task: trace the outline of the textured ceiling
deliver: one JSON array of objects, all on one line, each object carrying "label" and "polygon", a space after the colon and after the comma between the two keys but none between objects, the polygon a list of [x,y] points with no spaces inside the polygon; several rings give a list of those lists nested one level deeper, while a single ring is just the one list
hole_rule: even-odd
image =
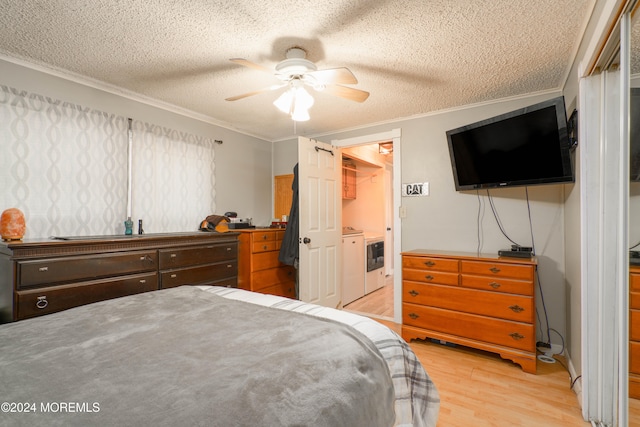
[{"label": "textured ceiling", "polygon": [[225,98],[265,87],[277,82],[274,76],[229,62],[230,58],[242,57],[272,69],[292,46],[302,46],[319,69],[347,66],[360,81],[354,87],[372,94],[361,104],[313,91],[316,102],[310,111],[311,121],[297,123],[296,133],[310,136],[413,116],[473,103],[543,91],[562,89],[595,0],[382,0],[370,1],[338,0],[170,0],[0,0],[0,54],[9,59],[14,58],[116,88],[182,108],[210,121],[272,141],[285,139],[294,135],[293,121],[271,105],[281,91],[268,92],[229,103]]}]

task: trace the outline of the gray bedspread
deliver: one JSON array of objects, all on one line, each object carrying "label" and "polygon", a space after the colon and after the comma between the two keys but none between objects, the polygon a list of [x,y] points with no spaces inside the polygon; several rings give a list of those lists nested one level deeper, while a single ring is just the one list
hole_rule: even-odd
[{"label": "gray bedspread", "polygon": [[348,326],[299,313],[278,310],[223,298],[192,287],[179,287],[97,303],[42,317],[0,326],[0,426],[74,425],[197,426],[392,426],[395,420],[393,388],[388,369],[381,355],[370,340]]}]

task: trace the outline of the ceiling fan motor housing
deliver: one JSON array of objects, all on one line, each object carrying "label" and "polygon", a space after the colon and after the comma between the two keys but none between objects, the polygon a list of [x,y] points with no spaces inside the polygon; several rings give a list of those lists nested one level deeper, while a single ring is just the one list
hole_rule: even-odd
[{"label": "ceiling fan motor housing", "polygon": [[286,55],[287,59],[280,62],[275,67],[277,74],[287,78],[302,75],[308,72],[316,71],[317,69],[316,65],[312,62],[306,59],[306,51],[303,49],[298,47],[294,47],[287,50]]}]

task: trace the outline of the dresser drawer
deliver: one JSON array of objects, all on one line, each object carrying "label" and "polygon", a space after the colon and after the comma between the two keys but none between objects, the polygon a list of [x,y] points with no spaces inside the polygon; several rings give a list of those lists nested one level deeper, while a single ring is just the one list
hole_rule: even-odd
[{"label": "dresser drawer", "polygon": [[264,289],[280,283],[295,283],[296,275],[295,268],[288,266],[284,266],[280,267],[274,268],[251,273],[251,277],[254,291],[266,293]]},{"label": "dresser drawer", "polygon": [[17,285],[18,289],[34,286],[70,282],[119,275],[123,275],[156,270],[157,266],[156,250],[150,251],[129,252],[122,254],[108,254],[84,256],[53,258],[30,261],[21,261],[17,263],[18,272]]},{"label": "dresser drawer", "polygon": [[632,309],[630,310],[629,331],[629,335],[630,339],[636,341],[640,341],[640,310]]},{"label": "dresser drawer", "polygon": [[422,269],[433,271],[440,271],[457,273],[459,268],[459,264],[458,260],[442,258],[419,257],[405,256],[402,259],[402,264],[403,268]]},{"label": "dresser drawer", "polygon": [[534,295],[534,286],[532,281],[517,280],[499,277],[478,276],[463,274],[461,277],[461,286],[467,288],[515,294],[530,296]]},{"label": "dresser drawer", "polygon": [[501,277],[533,281],[534,275],[534,267],[529,265],[524,265],[475,261],[461,260],[461,272],[464,274],[481,275],[493,277]]},{"label": "dresser drawer", "polygon": [[629,368],[630,372],[636,374],[640,374],[640,342],[633,342],[633,341],[629,343]]},{"label": "dresser drawer", "polygon": [[255,232],[251,234],[253,241],[254,245],[256,243],[268,241],[272,241],[277,240],[278,235],[276,231],[264,231],[262,232]]},{"label": "dresser drawer", "polygon": [[629,305],[631,309],[636,309],[640,310],[640,292],[631,292],[630,295],[630,300]]},{"label": "dresser drawer", "polygon": [[208,285],[226,279],[237,278],[237,260],[232,260],[220,263],[194,267],[170,270],[160,272],[160,285],[162,289],[186,285]]},{"label": "dresser drawer", "polygon": [[287,282],[285,283],[281,283],[264,288],[259,291],[260,293],[276,295],[285,297],[295,299],[295,282]]},{"label": "dresser drawer", "polygon": [[402,270],[402,277],[403,281],[412,281],[457,286],[459,281],[458,277],[458,273],[453,273],[425,270],[415,270],[406,268]]},{"label": "dresser drawer", "polygon": [[[403,303],[403,324],[480,341],[531,352],[535,351],[535,330],[534,325],[471,314],[407,303]],[[424,333],[428,337],[428,330]]]},{"label": "dresser drawer", "polygon": [[533,299],[530,297],[506,294],[498,294],[491,292],[474,290],[456,287],[433,285],[427,285],[415,283],[405,283],[403,291],[403,302],[430,306],[468,313],[477,314],[522,322],[530,323],[534,321]]},{"label": "dresser drawer", "polygon": [[630,274],[630,281],[629,285],[630,291],[630,308],[635,309],[640,309],[640,274]]},{"label": "dresser drawer", "polygon": [[202,246],[183,248],[165,249],[159,250],[159,268],[162,270],[219,262],[227,260],[234,260],[237,256],[237,242],[232,243],[216,244]]},{"label": "dresser drawer", "polygon": [[278,258],[279,256],[279,251],[268,251],[254,254],[252,258],[252,262],[251,267],[252,271],[258,271],[267,269],[280,267],[285,265],[280,262]]},{"label": "dresser drawer", "polygon": [[273,240],[268,241],[261,241],[253,243],[252,248],[252,253],[257,253],[269,251],[275,251],[280,249],[281,242]]},{"label": "dresser drawer", "polygon": [[16,291],[16,308],[18,320],[56,312],[77,306],[153,290],[157,289],[157,274],[153,272],[100,280],[76,283],[67,285],[50,286],[45,288]]}]

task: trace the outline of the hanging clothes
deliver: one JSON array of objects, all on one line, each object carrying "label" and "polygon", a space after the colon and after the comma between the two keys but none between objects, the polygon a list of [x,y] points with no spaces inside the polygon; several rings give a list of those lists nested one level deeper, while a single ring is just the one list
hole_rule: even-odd
[{"label": "hanging clothes", "polygon": [[278,257],[279,261],[287,265],[291,265],[298,269],[299,249],[299,225],[298,196],[298,164],[296,164],[293,169],[294,176],[292,184],[292,189],[293,193],[292,198],[292,202],[289,214],[287,225]]}]

